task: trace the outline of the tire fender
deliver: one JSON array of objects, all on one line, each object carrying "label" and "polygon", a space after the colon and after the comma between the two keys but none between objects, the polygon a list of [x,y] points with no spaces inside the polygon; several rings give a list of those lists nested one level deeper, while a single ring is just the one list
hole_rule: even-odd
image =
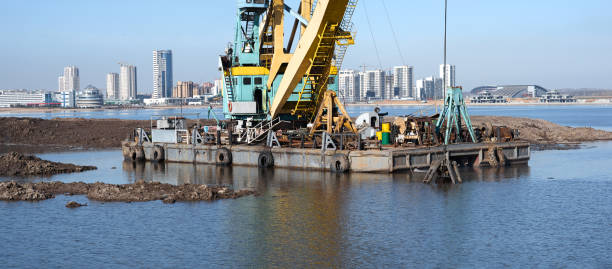
[{"label": "tire fender", "polygon": [[263,168],[272,168],[274,165],[274,160],[273,156],[271,152],[262,152],[259,154],[258,161],[258,167]]},{"label": "tire fender", "polygon": [[331,171],[337,173],[345,173],[349,171],[350,169],[350,164],[348,156],[344,154],[336,154],[331,158],[330,169]]},{"label": "tire fender", "polygon": [[132,146],[134,147],[130,147],[129,156],[130,157],[129,159],[133,161],[144,161],[145,159],[144,148],[143,150],[142,146]]},{"label": "tire fender", "polygon": [[219,165],[230,165],[232,162],[232,155],[230,150],[226,148],[222,147],[223,148],[218,148],[216,152],[216,164]]},{"label": "tire fender", "polygon": [[154,146],[152,157],[152,161],[161,162],[165,160],[164,148],[161,146],[158,145]]}]

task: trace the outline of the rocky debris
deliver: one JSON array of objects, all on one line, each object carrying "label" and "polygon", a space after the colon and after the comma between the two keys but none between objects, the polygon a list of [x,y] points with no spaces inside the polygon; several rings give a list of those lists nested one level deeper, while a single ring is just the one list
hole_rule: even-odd
[{"label": "rocky debris", "polygon": [[520,132],[520,138],[534,144],[566,144],[606,140],[612,140],[612,132],[603,131],[591,128],[575,128],[563,126],[545,120],[537,119],[496,116],[472,116],[472,123],[474,127],[484,126],[488,122],[495,126],[505,126],[511,129],[518,129]]},{"label": "rocky debris", "polygon": [[68,208],[75,208],[83,206],[87,206],[87,204],[81,204],[77,202],[73,201],[72,201],[66,204],[67,209]]},{"label": "rocky debris", "polygon": [[63,194],[70,195],[86,195],[89,199],[94,200],[108,202],[139,202],[161,200],[165,203],[174,203],[177,201],[211,201],[223,199],[232,199],[255,194],[255,191],[245,190],[235,191],[226,187],[212,186],[196,184],[186,184],[178,186],[156,182],[146,182],[141,180],[133,184],[120,185],[100,183],[94,183],[90,184],[81,182],[73,183],[51,182],[30,183],[0,182],[0,200],[11,201],[38,201],[53,198],[57,195]]},{"label": "rocky debris", "polygon": [[51,175],[65,173],[80,172],[98,169],[94,166],[80,166],[72,164],[67,164],[43,160],[34,156],[25,155],[15,152],[11,152],[1,155],[0,156],[0,176],[20,176],[43,175]]},{"label": "rocky debris", "polygon": [[0,200],[9,201],[37,201],[49,199],[54,197],[53,193],[39,191],[31,184],[21,184],[14,182],[0,182]]}]

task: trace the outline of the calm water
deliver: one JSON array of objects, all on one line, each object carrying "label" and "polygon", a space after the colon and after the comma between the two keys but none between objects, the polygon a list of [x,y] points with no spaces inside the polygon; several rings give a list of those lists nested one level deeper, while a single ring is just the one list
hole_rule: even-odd
[{"label": "calm water", "polygon": [[[158,201],[142,203],[103,203],[87,200],[85,196],[62,197],[40,202],[0,202],[0,243],[3,268],[26,267],[128,268],[343,267],[404,268],[408,267],[479,268],[515,267],[524,268],[612,268],[612,187],[612,142],[590,143],[578,150],[533,152],[529,166],[494,169],[463,169],[465,184],[453,186],[431,186],[420,183],[422,174],[401,173],[392,175],[364,174],[337,175],[321,172],[278,169],[265,171],[247,167],[226,168],[203,165],[169,164],[163,165],[122,163],[121,151],[47,153],[38,155],[50,160],[99,166],[99,170],[51,177],[18,179],[22,181],[47,180],[128,183],[141,179],[159,181],[173,184],[190,183],[219,184],[258,190],[262,196],[212,202],[182,203],[166,205]],[[586,117],[603,112],[612,115],[606,106],[579,108],[567,110],[563,107],[541,109],[531,112],[515,107],[480,107],[471,111],[493,109],[532,117],[543,116],[566,125],[612,127],[611,117]],[[89,203],[87,207],[67,210],[63,205],[72,200]]]},{"label": "calm water", "polygon": [[[471,115],[484,115],[525,117],[545,119],[563,125],[575,127],[590,127],[602,129],[606,129],[612,131],[612,116],[612,105],[535,105],[511,106],[473,106],[469,108]],[[34,113],[18,113],[0,112],[0,117],[31,117],[48,119],[55,118],[109,118],[143,120],[149,120],[152,115],[175,115],[181,113],[181,109],[127,109],[125,110],[104,110],[82,111],[77,110],[64,112]],[[435,114],[435,108],[430,105],[425,106],[394,106],[382,107],[383,111],[387,112],[391,115],[406,115],[413,114],[418,115],[420,112],[426,114]],[[375,108],[371,106],[348,106],[347,109],[351,116],[357,116],[364,112],[371,111]],[[187,107],[182,109],[183,113],[199,113],[199,118],[208,118],[208,111],[204,108],[191,108]],[[221,109],[214,109],[215,113],[221,117],[222,113]],[[192,115],[188,115],[189,118],[197,118],[198,116]]]}]

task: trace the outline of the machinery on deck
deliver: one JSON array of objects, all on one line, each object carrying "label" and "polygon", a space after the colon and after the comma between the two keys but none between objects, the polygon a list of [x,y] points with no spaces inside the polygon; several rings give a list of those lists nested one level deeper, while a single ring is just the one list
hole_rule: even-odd
[{"label": "machinery on deck", "polygon": [[[223,111],[227,120],[238,120],[234,131],[239,131],[238,136],[250,141],[270,129],[264,127],[275,121],[293,121],[296,127],[307,127],[309,123],[315,123],[310,131],[311,135],[320,130],[338,133],[346,131],[356,132],[342,105],[337,99],[338,85],[337,74],[348,46],[354,44],[351,19],[358,0],[302,0],[298,9],[290,8],[283,0],[241,0],[238,4],[238,10],[234,42],[225,50],[225,55],[220,56],[219,68],[223,77]],[[286,14],[292,16],[295,20],[287,44],[284,38],[285,29],[284,24]]]}]

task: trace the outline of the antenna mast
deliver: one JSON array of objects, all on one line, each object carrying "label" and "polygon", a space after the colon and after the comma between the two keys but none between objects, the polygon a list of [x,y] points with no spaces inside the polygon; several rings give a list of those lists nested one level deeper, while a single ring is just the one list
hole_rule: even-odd
[{"label": "antenna mast", "polygon": [[444,23],[444,54],[443,75],[443,95],[445,101],[446,99],[446,94],[447,84],[446,86],[447,78],[447,4],[448,0],[445,0],[445,4]]}]

